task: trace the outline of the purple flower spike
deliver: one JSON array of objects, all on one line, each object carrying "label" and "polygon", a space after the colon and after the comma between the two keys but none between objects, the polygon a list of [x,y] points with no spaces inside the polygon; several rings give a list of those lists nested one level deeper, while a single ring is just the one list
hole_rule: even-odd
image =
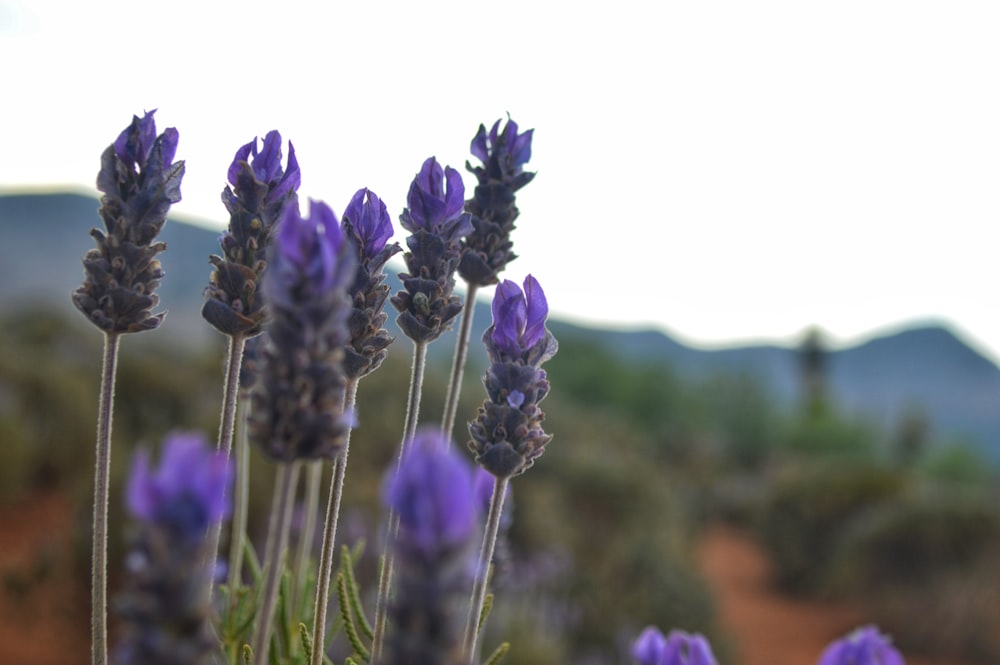
[{"label": "purple flower spike", "polygon": [[513,252],[510,236],[519,213],[516,203],[516,192],[533,179],[535,174],[522,169],[530,159],[533,129],[519,134],[517,124],[509,119],[501,131],[501,120],[497,120],[489,131],[482,124],[471,143],[471,152],[481,162],[482,166],[473,166],[466,161],[466,168],[475,175],[478,182],[471,198],[466,203],[465,209],[473,218],[473,231],[463,240],[463,254],[457,271],[468,283],[483,286],[498,283],[499,275],[516,256]]},{"label": "purple flower spike", "polygon": [[166,313],[152,313],[159,300],[155,292],[164,273],[157,255],[167,247],[164,243],[155,241],[165,222],[171,205],[181,200],[180,184],[184,173],[184,161],[173,163],[178,143],[178,133],[172,127],[157,136],[154,118],[155,111],[149,111],[141,119],[134,115],[131,123],[102,154],[96,186],[102,193],[100,212],[106,230],[91,229],[91,235],[98,245],[84,256],[84,284],[73,293],[73,302],[94,324],[107,333],[128,333],[154,329],[160,325]]},{"label": "purple flower spike", "polygon": [[830,644],[823,653],[819,661],[819,665],[906,665],[902,655],[893,647],[889,638],[879,632],[875,626],[866,626],[856,630],[847,636]]},{"label": "purple flower spike", "polygon": [[403,458],[398,470],[389,478],[384,489],[384,501],[398,514],[400,521],[400,540],[429,555],[448,549],[468,539],[477,529],[477,509],[471,468],[443,439],[437,428],[418,432]]},{"label": "purple flower spike", "polygon": [[173,434],[166,439],[159,467],[155,471],[150,469],[148,452],[141,451],[136,455],[127,489],[127,507],[136,518],[166,526],[172,533],[192,540],[202,538],[209,525],[219,522],[229,515],[231,508],[225,496],[232,482],[233,472],[225,455],[210,447],[206,438],[199,434]]},{"label": "purple flower spike", "polygon": [[[429,157],[423,164],[420,171],[412,183],[407,198],[409,213],[409,220],[415,227],[432,232],[437,232],[445,223],[455,220],[462,213],[464,206],[464,184],[458,171],[450,167],[442,169],[435,157]],[[412,232],[416,229],[406,228]]]},{"label": "purple flower spike", "polygon": [[267,268],[262,277],[262,289],[270,310],[269,340],[260,352],[255,386],[251,394],[250,439],[274,460],[290,462],[300,459],[334,459],[344,445],[351,426],[351,415],[343,410],[346,381],[343,368],[344,346],[351,340],[347,322],[352,309],[347,290],[355,276],[357,263],[355,247],[345,239],[336,215],[323,202],[309,201],[309,217],[302,217],[295,204],[285,208],[268,255]]},{"label": "purple flower spike", "polygon": [[469,447],[475,454],[477,463],[497,477],[510,477],[522,473],[533,464],[551,438],[540,428],[544,415],[538,405],[549,392],[549,381],[541,365],[558,351],[558,342],[544,326],[548,310],[546,299],[540,285],[529,275],[524,282],[524,291],[514,282],[505,280],[497,286],[492,305],[493,323],[482,336],[491,363],[483,380],[488,396],[469,425]]},{"label": "purple flower spike", "polygon": [[366,187],[356,193],[345,210],[343,216],[346,223],[350,223],[358,239],[362,253],[361,259],[372,259],[380,253],[393,233],[391,219],[384,202]]}]

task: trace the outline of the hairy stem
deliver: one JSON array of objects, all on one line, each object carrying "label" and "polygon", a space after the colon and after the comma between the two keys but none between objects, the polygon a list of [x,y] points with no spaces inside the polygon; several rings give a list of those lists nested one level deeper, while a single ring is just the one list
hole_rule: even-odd
[{"label": "hairy stem", "polygon": [[[313,646],[311,665],[322,665],[325,651],[326,617],[329,600],[329,590],[333,567],[334,547],[348,456],[351,430],[348,430],[344,448],[336,458],[327,506],[326,518],[317,583],[317,588],[314,611]],[[359,379],[348,380],[344,409],[345,413],[354,410]]]},{"label": "hairy stem", "polygon": [[504,477],[495,479],[486,526],[484,530],[484,537],[477,568],[465,631],[464,650],[468,664],[474,662],[479,630],[479,618],[486,593],[489,567],[493,557],[507,486],[510,478]]},{"label": "hairy stem", "polygon": [[300,462],[283,462],[278,464],[275,487],[270,516],[268,546],[265,555],[265,576],[259,615],[252,646],[256,665],[266,665],[268,661],[268,650],[273,624],[273,619],[283,565],[283,560],[287,544],[290,525],[294,491],[300,466]]},{"label": "hairy stem", "polygon": [[457,338],[450,380],[447,388],[444,411],[442,419],[442,432],[450,441],[461,393],[461,389],[475,310],[475,297],[479,286],[468,282],[465,304],[463,309],[461,326]]},{"label": "hairy stem", "polygon": [[111,435],[117,361],[120,333],[108,332],[105,336],[103,353],[95,451],[95,476],[93,516],[92,569],[92,638],[91,659],[92,665],[105,665],[108,661],[107,636],[107,564],[108,516],[111,446]]},{"label": "hairy stem", "polygon": [[[238,409],[239,435],[235,442],[235,460],[236,470],[234,504],[230,545],[228,578],[229,596],[231,600],[229,611],[234,613],[238,597],[237,592],[242,583],[242,574],[248,517],[249,489],[249,453],[246,427],[248,403],[244,401],[239,404]],[[230,656],[230,662],[237,662],[237,650],[239,646],[238,642],[233,644]]]},{"label": "hairy stem", "polygon": [[[235,426],[239,386],[239,377],[246,340],[243,334],[230,335],[227,359],[223,403],[220,418],[220,425],[217,449],[229,456],[232,450],[233,436]],[[216,557],[221,537],[222,521],[211,527],[209,535],[209,543],[206,550],[211,557]],[[236,520],[233,524],[233,540],[241,538],[236,531]],[[214,581],[210,580],[207,592],[210,597]],[[244,470],[237,468],[238,474]],[[236,483],[243,482],[238,477]]]},{"label": "hairy stem", "polygon": [[[392,581],[394,562],[391,549],[398,527],[398,517],[390,507],[388,512],[387,527],[387,536],[384,543],[381,561],[378,592],[376,600],[375,617],[371,662],[376,664],[380,656],[387,615],[387,607]],[[418,420],[427,349],[427,342],[414,342],[414,349],[404,431],[397,461],[397,469],[407,449],[415,433]]]}]

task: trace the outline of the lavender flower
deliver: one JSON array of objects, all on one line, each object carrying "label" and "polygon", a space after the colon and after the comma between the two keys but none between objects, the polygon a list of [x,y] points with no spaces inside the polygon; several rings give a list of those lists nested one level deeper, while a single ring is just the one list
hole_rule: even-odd
[{"label": "lavender flower", "polygon": [[417,343],[432,341],[446,331],[462,308],[461,300],[452,294],[455,284],[454,274],[461,254],[460,239],[472,230],[471,217],[462,213],[464,190],[460,175],[449,167],[444,170],[432,156],[427,159],[411,185],[408,196],[408,206],[400,217],[401,226],[412,234],[405,241],[409,250],[404,256],[408,272],[398,275],[405,289],[392,296],[391,302],[400,313],[396,321],[403,332]]},{"label": "lavender flower", "polygon": [[899,652],[893,647],[889,638],[879,632],[875,626],[867,626],[855,630],[849,635],[830,644],[823,652],[818,665],[905,665],[903,658]]},{"label": "lavender flower", "polygon": [[203,436],[192,434],[176,434],[167,438],[159,467],[154,471],[150,469],[148,455],[142,452],[137,455],[128,481],[127,508],[140,526],[127,560],[127,589],[119,604],[124,626],[124,635],[114,660],[122,665],[173,665],[177,663],[204,665],[215,663],[218,645],[211,623],[212,608],[207,590],[215,570],[215,562],[209,547],[208,528],[224,519],[230,509],[225,497],[234,476],[225,455],[214,450]]},{"label": "lavender flower", "polygon": [[272,458],[284,461],[299,459],[334,458],[343,447],[350,423],[343,411],[345,384],[342,361],[348,337],[347,323],[349,304],[346,288],[356,273],[354,250],[342,234],[338,220],[332,210],[322,202],[311,201],[309,218],[301,217],[296,206],[288,206],[278,226],[262,288],[271,309],[272,320],[268,328],[268,342],[261,352],[257,382],[251,394],[252,408],[249,435]]},{"label": "lavender flower", "polygon": [[545,414],[537,406],[548,393],[549,383],[541,364],[553,356],[558,348],[557,342],[544,325],[548,310],[544,293],[536,280],[530,275],[524,280],[524,292],[513,282],[506,280],[497,287],[493,302],[493,323],[484,334],[483,340],[492,363],[483,379],[488,395],[469,428],[472,439],[469,443],[478,463],[497,477],[512,477],[529,468],[551,438],[540,426]]},{"label": "lavender flower", "polygon": [[90,233],[98,246],[88,251],[83,260],[85,282],[72,294],[73,303],[95,326],[108,333],[127,333],[156,329],[166,314],[151,312],[159,301],[154,292],[163,276],[163,270],[156,256],[167,247],[163,242],[153,242],[165,223],[170,206],[181,199],[180,186],[184,171],[184,161],[173,163],[178,141],[178,132],[171,127],[158,136],[153,116],[156,111],[149,111],[141,118],[134,116],[132,122],[103,153],[96,187],[103,193],[99,213],[104,222],[105,230],[92,229]]},{"label": "lavender flower", "polygon": [[656,627],[648,626],[632,644],[631,655],[636,665],[716,665],[716,661],[707,640],[701,634],[689,634],[682,631],[672,631],[666,638]]},{"label": "lavender flower", "polygon": [[226,456],[209,448],[203,436],[192,434],[176,434],[167,439],[160,466],[155,472],[150,469],[148,452],[141,451],[136,455],[127,488],[127,505],[130,513],[138,519],[156,523],[169,530],[177,537],[187,541],[203,537],[209,525],[220,522],[229,515],[231,508],[225,498],[226,489],[231,483],[233,474]]},{"label": "lavender flower", "polygon": [[353,379],[365,376],[379,367],[387,356],[387,348],[394,340],[383,327],[388,316],[383,310],[389,290],[383,270],[385,263],[394,255],[402,250],[398,243],[387,244],[393,232],[391,221],[385,204],[369,189],[360,189],[354,196],[344,212],[342,224],[344,235],[353,240],[358,256],[358,265],[354,280],[349,292],[353,306],[347,322],[351,338],[345,349],[344,370],[347,377]]},{"label": "lavender flower", "polygon": [[473,216],[472,222],[474,229],[463,242],[462,255],[457,272],[469,283],[481,286],[498,283],[498,275],[516,256],[511,250],[510,236],[519,213],[516,204],[516,192],[534,178],[535,173],[523,171],[523,166],[530,160],[533,129],[518,134],[518,125],[510,119],[501,131],[498,119],[489,132],[481,125],[471,144],[471,153],[483,163],[475,168],[467,161],[466,168],[475,175],[478,181],[473,197],[465,203],[465,210]]},{"label": "lavender flower", "polygon": [[209,258],[213,266],[202,315],[214,328],[227,335],[242,334],[252,336],[261,332],[265,316],[262,299],[258,293],[260,277],[266,264],[266,252],[275,224],[286,207],[297,204],[297,191],[300,181],[300,173],[293,146],[290,142],[287,168],[282,169],[281,136],[277,131],[271,131],[265,137],[262,149],[258,150],[257,138],[238,149],[228,172],[229,185],[222,192],[222,199],[230,215],[229,227],[220,238],[222,256],[213,255]]},{"label": "lavender flower", "polygon": [[398,470],[387,479],[383,492],[384,502],[399,516],[399,529],[394,542],[395,560],[399,570],[396,593],[388,611],[393,625],[387,641],[385,663],[419,665],[462,663],[461,629],[471,582],[473,546],[478,534],[477,511],[471,470],[462,458],[443,440],[438,428],[419,431],[404,455]]}]

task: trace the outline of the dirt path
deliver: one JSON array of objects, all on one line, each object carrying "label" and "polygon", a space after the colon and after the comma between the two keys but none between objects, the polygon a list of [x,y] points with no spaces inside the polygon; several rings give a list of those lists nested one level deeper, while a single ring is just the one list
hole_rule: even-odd
[{"label": "dirt path", "polygon": [[[713,526],[706,531],[699,545],[699,559],[703,571],[717,599],[722,622],[735,641],[737,660],[734,665],[812,665],[817,662],[823,649],[829,642],[866,623],[866,618],[858,608],[792,599],[777,593],[770,583],[771,571],[764,553],[746,534],[728,527]],[[907,665],[965,665],[957,661],[927,660],[906,656]]]}]

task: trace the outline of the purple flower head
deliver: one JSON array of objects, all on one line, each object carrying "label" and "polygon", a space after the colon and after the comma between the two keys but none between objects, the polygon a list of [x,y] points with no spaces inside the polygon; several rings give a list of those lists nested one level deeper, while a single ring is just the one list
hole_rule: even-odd
[{"label": "purple flower head", "polygon": [[410,187],[407,199],[409,215],[409,220],[415,228],[406,230],[414,231],[418,228],[431,232],[436,232],[447,222],[455,220],[462,213],[465,203],[464,199],[465,189],[460,173],[451,167],[442,168],[435,157],[429,157],[423,164]]},{"label": "purple flower head", "polygon": [[519,173],[524,165],[530,160],[533,129],[518,134],[518,124],[509,119],[501,133],[500,128],[501,119],[497,120],[488,133],[484,125],[480,125],[478,132],[471,142],[471,153],[485,165],[489,164],[491,154],[495,156],[504,172],[510,174]]},{"label": "purple flower head", "polygon": [[[130,126],[121,132],[113,144],[114,151],[122,161],[130,166],[137,165],[140,170],[145,170],[150,156],[157,138],[156,127],[154,117],[155,109],[145,113],[141,119],[137,116],[133,116],[133,120]],[[162,168],[166,169],[172,162],[175,155],[178,142],[178,132],[173,127],[164,130],[161,146]]]},{"label": "purple flower head", "polygon": [[519,358],[546,338],[545,322],[548,312],[547,302],[543,291],[534,276],[528,275],[524,282],[524,291],[513,281],[505,280],[497,286],[492,304],[493,324],[492,339],[496,347],[511,358]]},{"label": "purple flower head", "polygon": [[386,481],[383,492],[384,502],[398,514],[400,522],[400,540],[428,555],[463,544],[477,529],[477,508],[473,485],[472,470],[461,456],[456,453],[436,428],[419,431],[407,450],[398,469]]},{"label": "purple flower head", "polygon": [[372,259],[380,253],[393,233],[391,219],[384,202],[366,187],[357,191],[345,210],[343,216],[345,224],[350,224],[357,238],[362,254],[362,259]]},{"label": "purple flower head", "polygon": [[127,506],[131,514],[142,520],[161,524],[181,536],[196,540],[204,535],[209,525],[219,522],[230,514],[230,506],[225,497],[232,482],[233,472],[225,455],[210,447],[205,437],[199,434],[176,433],[168,436],[164,443],[164,448],[158,469],[150,469],[148,451],[140,451],[136,454],[127,487]]},{"label": "purple flower head", "polygon": [[266,294],[279,304],[287,304],[293,297],[291,292],[304,286],[312,293],[322,292],[334,287],[338,277],[337,262],[345,241],[339,222],[331,208],[321,201],[309,200],[310,214],[306,219],[301,216],[296,206],[287,206],[276,231],[274,259],[270,270],[265,273],[264,281],[267,289]]},{"label": "purple flower head", "polygon": [[879,632],[875,626],[867,626],[855,630],[847,636],[832,643],[825,649],[819,661],[819,665],[905,665],[905,661],[899,652],[893,647],[889,638]]},{"label": "purple flower head", "polygon": [[701,634],[691,634],[681,631],[672,631],[666,638],[656,627],[648,626],[632,644],[631,655],[637,665],[716,665],[716,661],[707,640]]},{"label": "purple flower head", "polygon": [[267,133],[263,141],[263,148],[258,150],[258,137],[238,149],[228,171],[228,180],[234,188],[238,186],[239,175],[242,171],[242,164],[246,163],[250,166],[255,178],[268,186],[267,200],[271,201],[276,200],[290,192],[298,189],[301,181],[301,175],[292,144],[289,140],[289,154],[286,169],[282,169],[281,135],[278,131],[273,130]]}]

